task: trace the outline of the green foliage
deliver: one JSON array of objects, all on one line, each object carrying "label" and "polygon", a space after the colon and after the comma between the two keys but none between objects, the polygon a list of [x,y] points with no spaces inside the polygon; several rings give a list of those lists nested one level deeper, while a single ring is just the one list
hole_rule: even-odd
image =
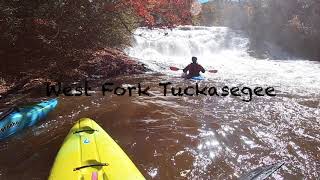
[{"label": "green foliage", "polygon": [[2,0],[0,6],[1,26],[0,33],[1,45],[2,49],[19,48],[17,49],[26,48],[30,49],[39,48],[56,49],[62,51],[69,48],[83,49],[88,48],[94,48],[100,46],[117,46],[128,43],[130,39],[130,32],[136,27],[135,15],[132,14],[130,9],[122,12],[108,12],[104,9],[105,1],[101,0],[90,1],[90,0],[50,1],[40,0],[36,1],[20,0],[13,1],[11,0]]}]

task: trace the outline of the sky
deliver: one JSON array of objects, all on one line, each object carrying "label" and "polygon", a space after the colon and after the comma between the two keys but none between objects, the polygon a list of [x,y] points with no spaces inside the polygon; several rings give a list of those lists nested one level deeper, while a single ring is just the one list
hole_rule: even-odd
[{"label": "sky", "polygon": [[205,3],[209,1],[210,0],[198,0],[199,3]]}]

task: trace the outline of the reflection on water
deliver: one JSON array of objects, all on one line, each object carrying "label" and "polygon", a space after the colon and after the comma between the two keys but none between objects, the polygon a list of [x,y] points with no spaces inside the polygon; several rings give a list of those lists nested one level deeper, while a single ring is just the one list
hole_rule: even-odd
[{"label": "reflection on water", "polygon": [[[49,115],[48,119],[29,129],[1,143],[0,175],[1,179],[45,179],[48,175],[55,156],[64,138],[74,122],[82,117],[89,117],[94,119],[117,141],[148,179],[233,179],[260,166],[272,164],[283,160],[286,164],[272,176],[278,179],[293,179],[299,177],[314,179],[319,176],[319,157],[320,137],[319,133],[320,125],[320,113],[319,108],[304,106],[299,103],[304,97],[260,97],[249,103],[245,103],[236,97],[176,97],[170,96],[164,97],[161,93],[162,89],[157,86],[160,81],[169,80],[181,86],[191,85],[193,83],[181,79],[155,75],[140,75],[133,77],[127,77],[116,79],[120,82],[134,84],[140,81],[152,87],[152,96],[107,96],[103,97],[97,92],[91,97],[64,97],[59,99],[60,103],[56,111]],[[312,101],[319,101],[319,96],[312,99]]]},{"label": "reflection on water", "polygon": [[[75,121],[86,116],[97,121],[122,147],[147,179],[191,179],[234,179],[258,167],[285,161],[284,166],[272,175],[275,179],[316,179],[320,177],[320,105],[320,63],[303,61],[258,60],[249,56],[246,51],[247,40],[242,35],[224,28],[192,28],[188,27],[170,31],[167,36],[158,41],[152,41],[152,37],[166,30],[137,30],[147,38],[136,38],[136,45],[127,51],[131,55],[137,57],[156,71],[166,75],[152,74],[115,78],[114,83],[127,86],[140,83],[151,86],[151,96],[118,96],[112,95],[102,96],[99,89],[90,97],[61,97],[58,108],[44,121],[0,143],[0,179],[47,179],[56,154],[63,140]],[[168,66],[173,65],[181,67],[187,64],[189,55],[198,54],[205,67],[219,70],[218,74],[206,74],[207,80],[200,83],[204,85],[213,85],[217,87],[230,86],[274,86],[277,91],[277,97],[257,97],[247,103],[242,101],[241,97],[212,97],[208,96],[190,97],[163,96],[159,82],[171,82],[180,87],[186,87],[195,83],[179,78],[180,74],[168,71]],[[17,97],[17,102],[25,102],[27,95],[22,98]]]}]

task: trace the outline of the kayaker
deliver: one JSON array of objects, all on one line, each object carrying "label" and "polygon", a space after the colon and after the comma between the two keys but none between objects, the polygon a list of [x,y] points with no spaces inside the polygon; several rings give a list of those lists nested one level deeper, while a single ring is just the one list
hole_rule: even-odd
[{"label": "kayaker", "polygon": [[189,72],[186,77],[187,79],[188,77],[188,79],[193,77],[200,76],[199,72],[200,74],[200,72],[205,73],[205,69],[199,64],[197,62],[197,57],[192,57],[192,63],[187,66],[187,67],[183,69],[183,72],[186,73],[189,71]]}]

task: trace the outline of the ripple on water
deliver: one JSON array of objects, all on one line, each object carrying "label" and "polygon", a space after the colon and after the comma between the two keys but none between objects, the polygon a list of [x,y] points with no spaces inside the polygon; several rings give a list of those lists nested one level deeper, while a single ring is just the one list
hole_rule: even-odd
[{"label": "ripple on water", "polygon": [[[319,106],[320,90],[320,63],[300,60],[296,61],[284,60],[262,60],[250,57],[247,51],[248,38],[227,28],[215,27],[210,28],[202,27],[189,27],[185,29],[174,29],[163,39],[153,42],[149,40],[166,31],[159,29],[154,30],[138,29],[137,32],[144,34],[147,38],[136,36],[136,44],[128,50],[128,54],[138,58],[154,70],[166,75],[151,73],[127,77],[120,77],[116,80],[125,87],[142,82],[152,87],[152,97],[119,97],[113,95],[102,97],[95,93],[92,97],[80,98],[61,98],[58,109],[49,116],[46,121],[13,137],[0,143],[0,152],[3,156],[0,160],[0,179],[19,178],[17,179],[47,178],[56,153],[74,121],[84,117],[90,117],[96,120],[119,144],[148,179],[234,179],[247,172],[260,166],[272,164],[281,161],[285,162],[284,167],[272,176],[277,179],[291,179],[298,178],[315,179],[319,177],[320,127],[320,110]],[[171,72],[167,66],[174,65],[180,68],[188,64],[192,55],[198,56],[200,63],[208,69],[219,69],[217,74],[205,74],[207,80],[200,83],[220,87],[227,86],[274,86],[279,96],[273,97],[258,97],[246,104],[239,97],[176,97],[170,96],[164,97],[158,83],[165,81],[170,81],[182,86],[188,86],[192,83],[180,78],[179,72]],[[15,170],[16,174],[6,172],[9,168]],[[37,152],[37,156],[29,155]],[[22,158],[28,159],[21,163]],[[34,173],[34,169],[40,170]],[[20,163],[19,168],[15,166]]]}]

